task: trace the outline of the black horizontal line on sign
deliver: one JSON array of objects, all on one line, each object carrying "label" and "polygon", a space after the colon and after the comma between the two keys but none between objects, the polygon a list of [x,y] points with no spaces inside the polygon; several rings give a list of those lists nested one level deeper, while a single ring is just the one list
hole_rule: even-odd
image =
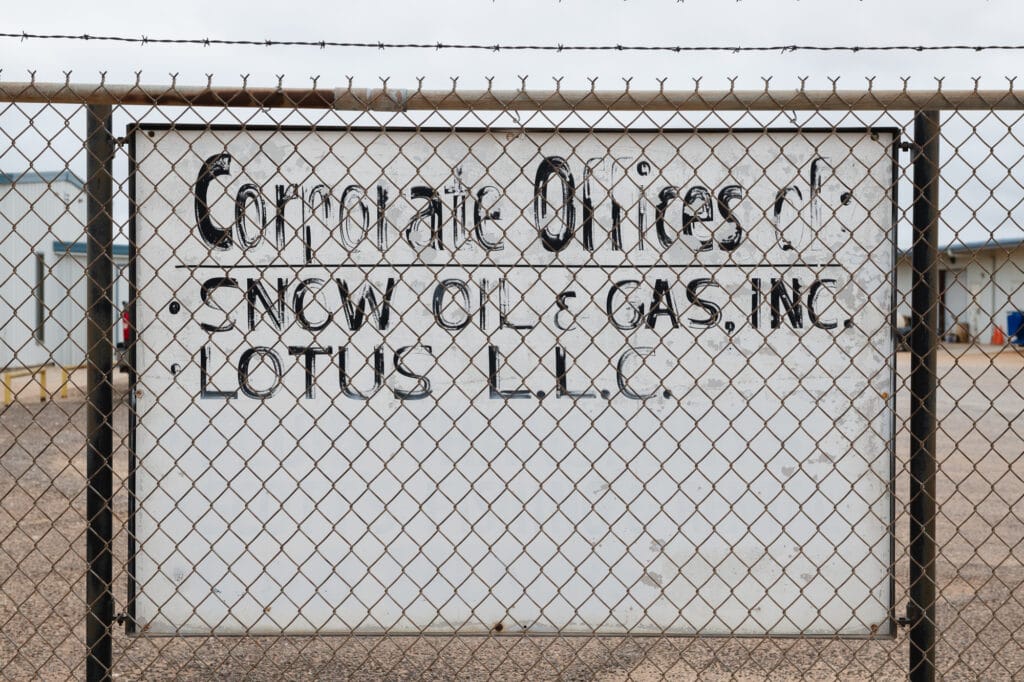
[{"label": "black horizontal line on sign", "polygon": [[344,268],[357,269],[388,269],[411,268],[434,269],[457,268],[530,269],[538,270],[547,269],[647,269],[666,268],[689,269],[738,268],[787,268],[796,267],[811,268],[840,267],[840,263],[776,263],[766,262],[762,263],[681,264],[660,263],[650,264],[507,264],[485,263],[477,264],[455,263],[385,263],[363,264],[345,263],[279,264],[181,264],[174,266],[179,269],[298,269],[313,268],[340,269]]}]

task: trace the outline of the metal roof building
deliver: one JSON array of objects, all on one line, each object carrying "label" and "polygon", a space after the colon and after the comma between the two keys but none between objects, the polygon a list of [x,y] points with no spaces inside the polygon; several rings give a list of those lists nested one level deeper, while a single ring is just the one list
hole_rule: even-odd
[{"label": "metal roof building", "polygon": [[[939,331],[944,337],[963,336],[957,340],[984,343],[990,343],[997,326],[1007,335],[1007,316],[1011,311],[1024,310],[1024,237],[1010,237],[968,242],[954,241],[940,248],[939,262],[940,316]],[[910,295],[912,272],[909,251],[902,251],[898,262],[897,275],[897,325],[908,323],[910,315]]]},{"label": "metal roof building", "polygon": [[[86,291],[84,237],[86,206],[82,180],[69,170],[55,172],[0,172],[0,320],[0,368],[52,364],[72,366],[84,361]],[[127,299],[127,245],[116,245],[114,249],[116,306]]]}]

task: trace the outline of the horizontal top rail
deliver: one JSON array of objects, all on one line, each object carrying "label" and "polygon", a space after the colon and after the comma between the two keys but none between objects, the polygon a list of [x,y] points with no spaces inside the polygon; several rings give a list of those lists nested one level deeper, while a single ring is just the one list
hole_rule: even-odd
[{"label": "horizontal top rail", "polygon": [[310,88],[128,85],[26,82],[0,82],[0,102],[273,108],[277,107],[389,112],[402,111],[476,110],[693,111],[801,110],[814,111],[899,109],[904,110],[1024,110],[1024,95],[1014,90],[850,90],[767,89],[755,90],[530,90],[438,90],[387,88]]}]

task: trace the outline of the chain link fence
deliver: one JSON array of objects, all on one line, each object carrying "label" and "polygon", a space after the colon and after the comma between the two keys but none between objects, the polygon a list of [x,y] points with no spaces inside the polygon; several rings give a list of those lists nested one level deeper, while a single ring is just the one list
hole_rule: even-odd
[{"label": "chain link fence", "polygon": [[1024,674],[1024,462],[1020,430],[1024,291],[1020,118],[1024,103],[1009,91],[697,91],[511,90],[285,89],[85,85],[0,82],[0,274],[0,357],[5,393],[0,438],[0,678],[167,679],[933,679],[1016,679]]}]

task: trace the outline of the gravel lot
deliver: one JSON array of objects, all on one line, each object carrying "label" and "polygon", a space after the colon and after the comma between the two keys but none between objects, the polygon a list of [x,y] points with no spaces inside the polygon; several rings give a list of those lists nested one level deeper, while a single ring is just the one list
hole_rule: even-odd
[{"label": "gravel lot", "polygon": [[[317,679],[528,679],[611,680],[900,679],[906,677],[907,645],[904,631],[893,640],[693,639],[492,636],[455,638],[379,637],[269,638],[129,638],[115,627],[115,678],[152,680]],[[943,680],[1024,680],[1024,380],[1024,356],[1014,351],[952,346],[940,354],[939,517],[939,665]],[[84,677],[84,402],[75,394],[65,401],[14,403],[0,417],[0,679],[60,679]],[[119,609],[125,599],[127,419],[123,383],[115,422],[116,458],[115,576]],[[905,555],[907,519],[905,514],[909,359],[900,353],[899,426],[897,445],[897,556]],[[907,561],[897,561],[897,610],[904,607],[907,587]]]}]

